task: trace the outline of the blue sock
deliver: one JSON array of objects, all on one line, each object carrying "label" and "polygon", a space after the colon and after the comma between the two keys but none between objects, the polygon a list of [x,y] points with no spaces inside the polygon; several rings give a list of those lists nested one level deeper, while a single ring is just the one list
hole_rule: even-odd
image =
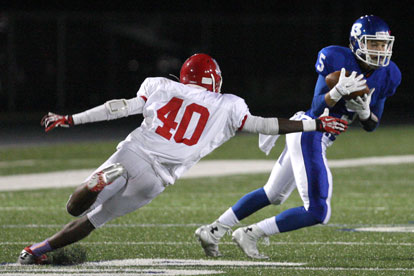
[{"label": "blue sock", "polygon": [[44,240],[43,242],[35,244],[31,246],[30,247],[34,255],[35,256],[37,257],[42,255],[45,253],[49,252],[53,250],[48,241],[49,240]]},{"label": "blue sock", "polygon": [[260,188],[247,194],[240,199],[239,200],[232,208],[233,211],[239,221],[259,210],[264,207],[270,205],[270,202],[263,188]]},{"label": "blue sock", "polygon": [[285,211],[276,216],[276,223],[281,233],[294,230],[305,227],[314,225],[320,223],[310,212],[306,211],[302,205],[301,207],[292,208]]}]

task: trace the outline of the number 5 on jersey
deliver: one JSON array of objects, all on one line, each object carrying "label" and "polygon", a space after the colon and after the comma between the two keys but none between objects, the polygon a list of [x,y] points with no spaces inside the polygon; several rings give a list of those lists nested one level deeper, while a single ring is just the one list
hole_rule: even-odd
[{"label": "number 5 on jersey", "polygon": [[[163,125],[158,127],[155,132],[169,141],[173,135],[171,132],[177,128],[174,137],[175,142],[179,143],[183,143],[189,146],[196,145],[204,129],[210,114],[207,108],[203,106],[193,103],[185,107],[184,113],[180,122],[175,122],[176,117],[183,103],[183,100],[179,98],[174,97],[165,105],[157,110],[157,118],[164,123]],[[184,137],[194,112],[200,115],[196,126],[193,133],[189,139]]]},{"label": "number 5 on jersey", "polygon": [[326,56],[322,53],[321,52],[318,60],[317,70],[320,72],[322,72],[323,71],[325,67],[324,65],[324,61],[326,58]]}]

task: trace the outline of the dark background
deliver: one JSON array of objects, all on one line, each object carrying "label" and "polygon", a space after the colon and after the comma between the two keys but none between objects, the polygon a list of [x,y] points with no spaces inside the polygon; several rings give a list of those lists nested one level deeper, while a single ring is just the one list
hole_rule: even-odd
[{"label": "dark background", "polygon": [[[414,80],[412,76],[413,52],[413,2],[407,1],[293,1],[264,2],[219,2],[134,2],[120,6],[113,2],[96,6],[77,6],[73,5],[38,8],[19,3],[14,6],[4,6],[0,11],[0,136],[6,137],[10,129],[18,125],[28,129],[38,129],[41,116],[49,111],[64,114],[76,113],[103,103],[109,99],[134,97],[142,81],[149,76],[179,75],[181,65],[187,57],[197,52],[208,53],[217,60],[223,73],[224,83],[221,91],[243,97],[254,115],[287,117],[299,110],[309,109],[317,76],[314,67],[318,51],[328,45],[348,45],[349,31],[354,21],[362,15],[375,14],[387,22],[396,38],[392,59],[399,67],[402,73],[402,82],[395,96],[388,100],[383,117],[383,124],[411,123],[414,116],[412,109]],[[128,118],[115,124],[138,126],[135,118]],[[24,130],[12,130],[23,137]]]}]

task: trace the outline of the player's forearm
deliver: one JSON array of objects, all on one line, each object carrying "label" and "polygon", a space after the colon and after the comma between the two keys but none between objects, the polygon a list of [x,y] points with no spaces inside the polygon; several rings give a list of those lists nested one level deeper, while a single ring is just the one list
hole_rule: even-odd
[{"label": "player's forearm", "polygon": [[328,107],[332,107],[336,105],[335,104],[338,102],[336,100],[332,99],[332,98],[329,92],[327,94],[326,92],[324,99],[325,99],[325,103],[326,103]]},{"label": "player's forearm", "polygon": [[117,100],[113,100],[109,101],[104,104],[88,110],[83,112],[72,115],[74,124],[76,125],[107,120],[111,120],[129,116],[133,114],[142,113],[142,109],[145,102],[142,98],[134,98],[127,100],[123,99]]},{"label": "player's forearm", "polygon": [[336,105],[336,103],[340,101],[343,95],[340,93],[336,86],[334,86],[330,91],[326,93],[324,97],[325,103],[326,103],[328,107],[332,107]]},{"label": "player's forearm", "polygon": [[72,115],[74,125],[84,124],[94,122],[109,120],[107,109],[106,109],[104,104],[99,106],[98,106],[80,113],[79,113]]},{"label": "player's forearm", "polygon": [[290,120],[282,118],[264,118],[257,116],[249,115],[243,127],[243,131],[254,133],[259,133],[269,135],[285,134],[287,133],[307,131],[316,131],[316,124],[315,120],[298,121]]},{"label": "player's forearm", "polygon": [[295,132],[302,132],[316,131],[317,128],[315,120],[292,120],[281,118],[279,118],[279,134],[285,134]]}]

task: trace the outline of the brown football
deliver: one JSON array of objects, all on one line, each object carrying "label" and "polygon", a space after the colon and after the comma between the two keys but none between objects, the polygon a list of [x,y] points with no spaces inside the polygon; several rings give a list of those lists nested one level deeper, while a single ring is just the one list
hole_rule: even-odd
[{"label": "brown football", "polygon": [[[335,71],[326,76],[325,80],[327,85],[329,89],[332,89],[337,83],[339,79],[340,75],[340,71]],[[369,88],[366,84],[365,87],[365,88],[359,91],[354,92],[348,95],[342,97],[346,100],[353,99],[354,99],[359,96],[361,96],[361,97],[365,94],[369,94]],[[351,72],[347,71],[346,71],[346,76],[349,76]]]}]

